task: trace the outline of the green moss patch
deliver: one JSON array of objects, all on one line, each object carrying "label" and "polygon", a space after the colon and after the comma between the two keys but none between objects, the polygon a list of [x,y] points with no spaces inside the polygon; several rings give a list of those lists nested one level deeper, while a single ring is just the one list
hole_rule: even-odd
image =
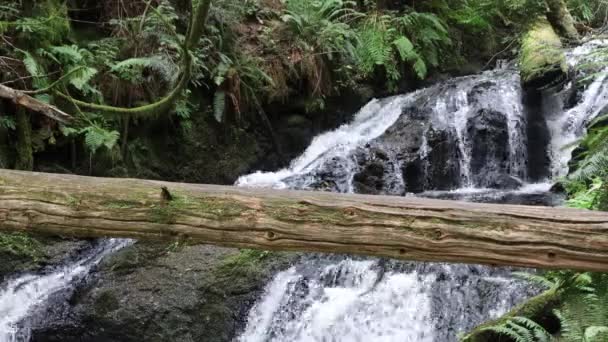
[{"label": "green moss patch", "polygon": [[522,83],[527,86],[536,88],[548,85],[562,77],[566,76],[568,72],[568,68],[562,46],[561,40],[549,22],[546,18],[539,18],[530,28],[523,38],[520,57],[520,71]]}]

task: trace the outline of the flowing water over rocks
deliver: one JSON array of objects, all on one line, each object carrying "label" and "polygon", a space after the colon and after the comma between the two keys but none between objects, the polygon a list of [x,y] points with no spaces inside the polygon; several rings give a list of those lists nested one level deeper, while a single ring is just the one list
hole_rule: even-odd
[{"label": "flowing water over rocks", "polygon": [[[411,94],[371,102],[356,115],[352,123],[317,137],[308,149],[287,168],[276,172],[251,174],[240,178],[236,184],[241,186],[266,187],[431,197],[472,201],[542,205],[559,205],[562,199],[551,191],[551,178],[566,175],[573,148],[563,148],[583,135],[587,124],[608,106],[608,78],[602,74],[589,84],[582,86],[578,82],[584,74],[563,87],[536,94],[535,105],[528,105],[516,70],[508,66],[497,70],[451,80]],[[322,257],[309,257],[287,271],[278,274],[250,313],[248,327],[237,340],[241,342],[277,341],[456,341],[458,335],[489,319],[497,317],[535,293],[535,289],[514,278],[509,269],[482,266],[412,263],[372,259],[354,259],[340,256]],[[568,53],[569,64],[576,67],[594,48],[607,42],[590,42]]]},{"label": "flowing water over rocks", "polygon": [[38,309],[46,304],[50,297],[61,291],[64,292],[73,289],[74,284],[84,279],[93,267],[99,263],[105,256],[131,243],[131,240],[117,239],[109,239],[101,242],[96,246],[86,251],[74,261],[39,274],[28,273],[10,281],[0,288],[0,342],[25,342],[30,340],[30,330],[26,321],[34,309]]}]

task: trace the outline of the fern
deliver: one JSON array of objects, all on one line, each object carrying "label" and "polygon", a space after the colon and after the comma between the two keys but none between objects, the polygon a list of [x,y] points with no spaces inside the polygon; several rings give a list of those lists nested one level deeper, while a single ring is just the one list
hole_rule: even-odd
[{"label": "fern", "polygon": [[213,105],[213,109],[214,117],[217,122],[221,123],[223,122],[226,104],[226,93],[223,91],[219,90],[215,92],[214,96]]},{"label": "fern", "polygon": [[88,126],[83,129],[79,132],[85,135],[85,143],[88,149],[93,153],[102,147],[104,147],[109,150],[113,149],[117,142],[120,135],[117,131],[113,131],[107,130],[97,125],[91,125],[93,126]]},{"label": "fern", "polygon": [[439,62],[438,56],[444,44],[447,45],[450,41],[445,25],[435,15],[414,12],[401,17],[393,17],[389,15],[370,15],[359,29],[359,43],[357,47],[358,57],[358,66],[365,76],[370,77],[375,70],[382,68],[387,76],[389,88],[395,89],[397,81],[404,77],[400,71],[400,62],[407,63],[418,78],[423,79],[428,75],[427,62],[436,67]]},{"label": "fern", "polygon": [[117,74],[120,78],[131,82],[135,84],[143,83],[143,70],[148,69],[154,71],[159,75],[161,79],[172,86],[176,83],[177,77],[179,73],[178,66],[172,62],[160,56],[149,56],[151,57],[130,58],[115,64],[111,67],[111,72]]},{"label": "fern", "polygon": [[4,116],[0,116],[0,128],[15,130],[16,128],[16,124],[13,118],[12,117]]},{"label": "fern", "polygon": [[97,69],[90,67],[83,67],[76,72],[72,74],[69,79],[69,83],[77,89],[81,91],[85,90],[86,86],[97,73]]},{"label": "fern", "polygon": [[425,64],[437,67],[440,62],[439,56],[448,51],[448,49],[452,44],[448,31],[446,23],[436,15],[431,13],[412,12],[400,18],[403,32],[411,38],[418,52]]},{"label": "fern", "polygon": [[507,319],[503,322],[496,325],[483,328],[482,331],[490,331],[502,336],[506,336],[517,342],[548,342],[551,340],[551,336],[542,326],[530,319],[525,317],[516,316]]},{"label": "fern", "polygon": [[86,49],[82,49],[75,45],[64,45],[60,46],[51,46],[48,50],[52,55],[56,57],[56,60],[60,63],[71,65],[79,64],[83,64],[85,57],[83,56],[89,53]]},{"label": "fern", "polygon": [[32,54],[26,51],[23,51],[24,56],[23,61],[26,70],[32,78],[32,83],[35,89],[40,89],[45,87],[49,85],[48,79],[45,75],[45,71],[44,67],[40,64]]}]

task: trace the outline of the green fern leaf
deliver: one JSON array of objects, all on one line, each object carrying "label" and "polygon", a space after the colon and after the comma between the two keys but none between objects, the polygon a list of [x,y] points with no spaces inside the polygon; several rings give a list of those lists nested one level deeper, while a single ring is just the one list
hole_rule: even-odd
[{"label": "green fern leaf", "polygon": [[584,334],[585,340],[587,342],[604,342],[608,340],[608,327],[606,326],[591,326],[586,329]]},{"label": "green fern leaf", "polygon": [[214,97],[213,106],[214,118],[215,118],[217,122],[222,123],[224,118],[226,102],[226,93],[223,91],[219,90],[215,92]]},{"label": "green fern leaf", "polygon": [[79,71],[74,73],[70,78],[69,83],[73,85],[78,90],[82,91],[88,83],[97,73],[97,69],[90,67],[81,67]]},{"label": "green fern leaf", "polygon": [[117,131],[109,131],[101,127],[97,126],[89,126],[81,130],[85,135],[85,143],[86,145],[92,153],[95,153],[99,148],[104,147],[109,150],[113,149],[117,142],[120,135]]},{"label": "green fern leaf", "polygon": [[45,72],[43,66],[39,64],[33,55],[27,51],[23,51],[24,56],[23,61],[25,67],[27,72],[33,77],[33,84],[35,88],[40,89],[46,87],[48,84],[48,79],[44,76]]},{"label": "green fern leaf", "polygon": [[414,62],[413,68],[416,74],[419,79],[423,79],[426,78],[428,70],[427,69],[426,63],[420,58],[418,58],[415,63]]},{"label": "green fern leaf", "polygon": [[402,61],[414,61],[419,57],[415,50],[414,46],[410,40],[406,36],[402,36],[393,42],[393,43]]}]

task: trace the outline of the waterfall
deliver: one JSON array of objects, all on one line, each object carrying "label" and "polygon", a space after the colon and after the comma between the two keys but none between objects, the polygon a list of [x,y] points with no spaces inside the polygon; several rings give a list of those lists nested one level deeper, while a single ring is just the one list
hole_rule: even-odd
[{"label": "waterfall", "polygon": [[[259,172],[241,177],[236,184],[240,186],[267,187],[400,195],[460,199],[472,201],[554,205],[560,200],[549,192],[551,179],[536,179],[530,174],[566,175],[573,148],[563,148],[584,134],[586,125],[608,105],[608,76],[600,74],[584,86],[577,81],[587,75],[579,72],[577,79],[559,89],[544,90],[541,108],[546,130],[549,140],[545,149],[548,163],[531,163],[527,145],[532,136],[528,129],[529,110],[523,102],[523,92],[517,70],[508,66],[476,75],[458,78],[409,94],[371,102],[356,115],[351,123],[316,137],[306,151],[286,168],[277,172]],[[498,317],[536,292],[534,288],[512,277],[510,269],[470,265],[453,265],[429,263],[413,263],[372,259],[314,255],[304,257],[301,262],[276,276],[249,314],[247,326],[237,340],[241,342],[283,341],[456,341],[458,335],[489,319]],[[608,42],[594,41],[567,52],[568,63],[573,66],[581,64],[599,46],[607,46]]]},{"label": "waterfall", "polygon": [[26,342],[30,340],[29,330],[24,320],[28,318],[37,307],[46,305],[49,298],[55,293],[72,289],[74,284],[86,277],[92,268],[96,265],[107,255],[130,244],[131,240],[119,239],[108,239],[101,242],[96,246],[85,252],[76,260],[42,273],[27,273],[10,281],[0,288],[0,342]]}]

